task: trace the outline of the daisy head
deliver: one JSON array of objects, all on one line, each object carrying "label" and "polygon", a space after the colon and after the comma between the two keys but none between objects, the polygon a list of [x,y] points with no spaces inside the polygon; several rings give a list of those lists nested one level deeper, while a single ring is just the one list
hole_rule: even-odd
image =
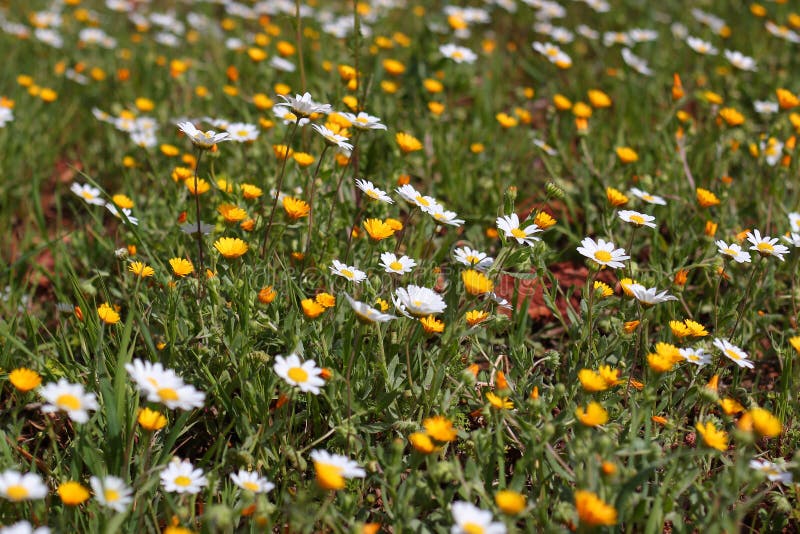
[{"label": "daisy head", "polygon": [[367,278],[366,273],[358,269],[354,266],[349,266],[337,260],[333,260],[329,268],[332,274],[342,277],[357,284],[361,282]]},{"label": "daisy head", "polygon": [[647,226],[652,228],[656,227],[655,221],[655,217],[631,210],[621,210],[618,214],[619,218],[625,222],[632,224],[637,227],[643,226]]},{"label": "daisy head", "polygon": [[472,534],[476,533],[487,534],[506,534],[506,528],[504,524],[499,522],[494,522],[491,511],[482,510],[470,503],[462,501],[457,501],[451,504],[451,511],[454,523],[451,529],[451,534]]},{"label": "daisy head", "polygon": [[714,346],[722,352],[724,356],[731,360],[740,367],[753,368],[754,364],[749,359],[747,353],[740,348],[734,345],[726,339],[719,338],[715,338],[713,342]]},{"label": "daisy head", "polygon": [[40,388],[39,393],[46,402],[41,408],[44,413],[53,413],[58,411],[62,411],[66,412],[70,419],[78,423],[86,423],[89,419],[88,411],[92,410],[97,410],[99,407],[94,393],[86,393],[82,384],[72,384],[63,378],[56,383],[50,383]]},{"label": "daisy head", "polygon": [[183,493],[196,494],[200,492],[202,488],[208,485],[208,480],[204,475],[203,470],[193,466],[189,460],[181,460],[175,457],[160,474],[161,483],[165,491],[173,493]]},{"label": "daisy head", "polygon": [[342,455],[332,454],[323,450],[313,450],[310,455],[314,465],[318,485],[322,488],[328,490],[336,490],[344,488],[345,484],[345,479],[358,478],[365,478],[366,472],[356,462]]},{"label": "daisy head", "polygon": [[625,250],[621,248],[616,248],[612,242],[608,242],[601,238],[596,243],[591,237],[587,237],[582,240],[580,247],[576,247],[578,252],[591,260],[601,268],[607,267],[614,268],[620,268],[624,267],[623,261],[631,258],[625,254]]},{"label": "daisy head", "polygon": [[320,388],[325,383],[322,377],[322,369],[317,367],[314,360],[301,361],[299,357],[295,354],[291,354],[286,357],[280,356],[276,356],[275,363],[273,368],[276,373],[289,384],[297,387],[303,392],[309,392],[315,395],[320,394]]},{"label": "daisy head", "polygon": [[542,230],[535,224],[528,225],[523,228],[516,212],[510,215],[497,217],[496,222],[497,228],[503,232],[506,237],[515,239],[518,243],[533,246],[535,242],[541,239],[534,236]]},{"label": "daisy head", "polygon": [[374,184],[370,181],[360,179],[356,179],[355,182],[357,187],[370,199],[391,204],[395,201],[389,197],[387,193],[380,189],[374,186]]},{"label": "daisy head", "polygon": [[385,252],[380,255],[380,265],[384,268],[387,273],[402,275],[411,272],[417,264],[416,261],[406,256],[398,256],[391,252]]},{"label": "daisy head", "polygon": [[265,477],[261,477],[257,472],[251,472],[241,468],[237,473],[232,473],[230,476],[231,480],[239,487],[244,490],[254,493],[266,493],[270,491],[274,488],[274,484],[268,481]]}]

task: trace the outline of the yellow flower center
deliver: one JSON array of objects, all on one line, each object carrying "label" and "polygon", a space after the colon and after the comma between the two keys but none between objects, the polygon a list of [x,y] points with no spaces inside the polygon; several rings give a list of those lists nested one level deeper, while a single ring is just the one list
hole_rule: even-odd
[{"label": "yellow flower center", "polygon": [[403,269],[403,265],[398,261],[394,261],[389,264],[389,268],[393,270],[401,270]]},{"label": "yellow flower center", "polygon": [[655,198],[651,195],[647,194],[641,196],[641,198],[646,201],[653,201],[654,199]]},{"label": "yellow flower center", "polygon": [[104,499],[108,502],[114,502],[118,500],[119,500],[120,496],[119,492],[115,490],[111,489],[106,489],[104,492]]},{"label": "yellow flower center", "polygon": [[527,238],[527,234],[522,230],[518,228],[515,228],[511,230],[511,234],[516,238],[520,238],[522,239]]},{"label": "yellow flower center", "polygon": [[420,300],[414,300],[412,304],[413,304],[413,306],[418,308],[421,307],[422,303]]},{"label": "yellow flower center", "polygon": [[351,279],[354,278],[355,275],[354,274],[351,270],[347,269],[343,269],[340,271],[343,276],[344,276]]},{"label": "yellow flower center", "polygon": [[260,489],[259,485],[251,481],[248,481],[243,483],[244,488],[251,491],[255,492],[259,490]]},{"label": "yellow flower center", "polygon": [[360,123],[365,124],[369,122],[367,118],[365,117],[358,117],[357,116],[356,121]]},{"label": "yellow flower center", "polygon": [[91,200],[95,198],[95,195],[87,191],[82,191],[81,194],[82,197],[87,200]]},{"label": "yellow flower center", "polygon": [[244,137],[250,134],[248,130],[240,130],[236,133],[240,136]]},{"label": "yellow flower center", "polygon": [[725,349],[725,354],[730,358],[737,361],[741,359],[740,355],[731,349]]},{"label": "yellow flower center", "polygon": [[305,370],[300,367],[294,367],[289,370],[287,374],[290,379],[295,382],[300,383],[305,383],[308,379],[308,374]]},{"label": "yellow flower center", "polygon": [[630,221],[638,225],[642,225],[645,221],[643,217],[639,215],[631,215],[630,217]]},{"label": "yellow flower center", "polygon": [[76,410],[80,409],[81,405],[80,399],[75,396],[71,394],[61,394],[56,400],[56,404],[59,408],[63,408],[67,410]]},{"label": "yellow flower center", "polygon": [[483,527],[475,523],[469,522],[462,525],[462,529],[465,533],[470,534],[484,534],[485,530]]},{"label": "yellow flower center", "polygon": [[377,200],[380,198],[377,192],[373,190],[368,190],[364,192],[368,195],[367,196],[373,199]]},{"label": "yellow flower center", "polygon": [[464,55],[461,51],[454,51],[452,54],[452,58],[457,59],[463,59]]},{"label": "yellow flower center", "polygon": [[171,388],[161,388],[156,391],[162,401],[171,401],[178,400],[179,397],[177,391]]},{"label": "yellow flower center", "polygon": [[774,247],[770,244],[766,242],[762,242],[757,245],[758,250],[761,252],[771,253],[774,251]]},{"label": "yellow flower center", "polygon": [[186,487],[190,485],[192,481],[189,477],[181,475],[182,476],[175,477],[174,482],[177,486]]},{"label": "yellow flower center", "polygon": [[468,255],[466,258],[466,259],[469,263],[474,265],[479,263],[480,261],[481,260],[477,257],[473,255]]},{"label": "yellow flower center", "polygon": [[29,493],[27,488],[22,485],[12,485],[7,488],[6,492],[10,500],[15,501],[23,500],[27,497]]},{"label": "yellow flower center", "polygon": [[599,250],[594,253],[594,258],[600,262],[607,262],[611,260],[612,258],[611,253],[607,251],[603,250]]},{"label": "yellow flower center", "polygon": [[723,253],[733,256],[735,256],[737,255],[737,251],[734,251],[736,250],[729,248],[727,248],[723,250]]},{"label": "yellow flower center", "polygon": [[418,195],[415,199],[417,203],[423,206],[428,207],[430,204],[425,198],[420,195]]}]

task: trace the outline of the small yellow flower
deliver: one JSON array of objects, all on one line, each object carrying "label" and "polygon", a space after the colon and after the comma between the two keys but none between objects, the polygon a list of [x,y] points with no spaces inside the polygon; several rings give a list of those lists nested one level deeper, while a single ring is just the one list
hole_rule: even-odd
[{"label": "small yellow flower", "polygon": [[266,305],[272,302],[276,297],[277,293],[272,286],[266,286],[260,290],[258,294],[258,298],[259,302]]},{"label": "small yellow flower", "polygon": [[445,327],[445,323],[437,319],[432,315],[430,315],[419,319],[421,323],[425,332],[429,334],[437,334],[442,333]]},{"label": "small yellow flower", "polygon": [[188,260],[183,258],[179,258],[175,257],[168,260],[174,274],[179,277],[183,277],[188,275],[195,271],[192,262]]},{"label": "small yellow flower", "polygon": [[220,237],[214,244],[215,249],[224,257],[227,259],[234,259],[240,257],[246,253],[249,248],[246,242],[238,238],[224,237]]},{"label": "small yellow flower", "polygon": [[42,381],[42,377],[35,371],[24,367],[12,370],[8,376],[10,382],[16,389],[24,393],[34,389],[40,385]]},{"label": "small yellow flower", "polygon": [[75,481],[69,481],[60,484],[57,491],[63,503],[68,506],[77,506],[89,499],[90,494],[87,488]]},{"label": "small yellow flower", "polygon": [[574,493],[575,504],[578,514],[581,523],[591,526],[614,526],[617,522],[617,511],[613,506],[606,503],[595,494],[589,491],[579,490]]},{"label": "small yellow flower", "polygon": [[515,515],[520,513],[526,508],[526,497],[520,493],[512,490],[501,490],[496,493],[495,498],[495,502],[500,510],[509,515]]},{"label": "small yellow flower", "polygon": [[708,332],[703,325],[687,318],[684,322],[689,332],[692,337],[704,337],[708,335]]},{"label": "small yellow flower", "polygon": [[629,334],[635,331],[638,326],[639,326],[640,322],[639,320],[632,320],[634,321],[629,321],[624,323],[623,326],[623,330],[624,332]]},{"label": "small yellow flower", "polygon": [[434,416],[424,420],[423,425],[428,436],[439,442],[453,442],[457,437],[457,432],[450,420],[443,416]]},{"label": "small yellow flower", "polygon": [[293,156],[294,151],[292,148],[282,144],[276,144],[272,146],[273,152],[276,158],[280,161]]},{"label": "small yellow flower", "polygon": [[776,94],[779,104],[782,109],[790,109],[799,105],[800,105],[800,99],[790,91],[784,88],[780,88],[776,90]]},{"label": "small yellow flower", "polygon": [[470,146],[470,151],[474,154],[479,154],[485,151],[485,147],[483,143],[472,143]]},{"label": "small yellow flower", "polygon": [[753,427],[760,436],[771,438],[780,435],[782,428],[780,420],[767,410],[762,408],[753,408],[748,413],[752,420]]},{"label": "small yellow flower", "polygon": [[593,89],[588,91],[588,97],[590,102],[593,107],[598,108],[606,108],[611,106],[612,104],[611,98],[607,94],[599,90]]},{"label": "small yellow flower", "polygon": [[177,157],[180,153],[180,149],[174,145],[168,144],[163,144],[159,146],[161,153],[168,157]]},{"label": "small yellow flower", "polygon": [[398,132],[395,137],[396,141],[403,153],[408,153],[420,150],[422,149],[422,143],[416,138],[406,133],[402,132]]},{"label": "small yellow flower", "polygon": [[315,160],[314,156],[310,154],[303,152],[294,152],[292,156],[294,160],[298,163],[299,166],[303,167],[307,167],[313,164]]},{"label": "small yellow flower", "polygon": [[718,400],[718,403],[721,407],[726,415],[732,415],[743,412],[744,408],[739,402],[734,399],[730,398],[723,398]]},{"label": "small yellow flower", "polygon": [[714,237],[716,233],[718,226],[718,224],[713,222],[713,221],[708,220],[705,224],[704,230],[704,234],[709,237]]},{"label": "small yellow flower", "polygon": [[680,338],[686,337],[690,335],[690,331],[688,327],[683,322],[679,321],[672,320],[668,322],[672,332],[675,337]]},{"label": "small yellow flower", "polygon": [[375,241],[386,239],[394,235],[395,231],[390,225],[379,219],[372,218],[365,220],[363,224],[365,229],[371,238]]},{"label": "small yellow flower", "polygon": [[334,296],[328,293],[323,292],[318,294],[315,298],[315,302],[327,309],[335,306],[336,300]]},{"label": "small yellow flower", "polygon": [[423,80],[423,86],[428,92],[433,94],[443,92],[444,88],[443,84],[439,81],[431,78],[426,78],[428,79]]},{"label": "small yellow flower", "polygon": [[130,209],[134,207],[134,202],[130,198],[123,194],[116,194],[112,196],[113,203],[118,207],[124,209]]},{"label": "small yellow flower", "polygon": [[704,424],[698,422],[695,427],[700,435],[702,436],[705,444],[710,447],[722,451],[727,450],[728,444],[728,434],[723,430],[718,430],[715,426],[713,422],[709,421]]},{"label": "small yellow flower", "polygon": [[490,292],[494,289],[494,285],[492,281],[482,273],[473,269],[469,269],[462,272],[462,279],[467,292],[472,295],[482,295]]},{"label": "small yellow flower", "polygon": [[195,179],[192,177],[185,180],[184,183],[186,187],[192,195],[201,195],[209,191],[211,187],[210,183],[204,179],[198,178],[195,185]]},{"label": "small yellow flower", "polygon": [[729,126],[737,126],[742,124],[745,122],[745,118],[743,114],[734,108],[728,107],[724,107],[719,112],[719,117],[725,121]]},{"label": "small yellow flower", "polygon": [[415,432],[408,436],[408,439],[414,449],[423,454],[430,454],[439,450],[432,440],[427,434],[420,432]]},{"label": "small yellow flower", "polygon": [[600,281],[594,281],[593,288],[595,292],[599,293],[601,297],[605,298],[613,295],[613,289],[606,284]]},{"label": "small yellow flower", "polygon": [[724,100],[722,96],[717,93],[710,91],[704,91],[703,96],[709,103],[719,105],[723,104]]},{"label": "small yellow flower", "polygon": [[102,303],[98,308],[98,315],[103,322],[107,324],[116,324],[120,319],[120,315],[107,303]]},{"label": "small yellow flower", "polygon": [[548,213],[544,211],[539,211],[536,215],[533,222],[540,228],[543,230],[545,230],[553,226],[557,223],[557,220]]},{"label": "small yellow flower", "polygon": [[704,208],[718,205],[720,202],[719,198],[712,192],[708,190],[701,188],[696,188],[696,194],[697,200],[699,205]]},{"label": "small yellow flower", "polygon": [[629,201],[628,197],[618,190],[611,187],[606,187],[606,194],[608,201],[613,207],[617,207],[625,205]]},{"label": "small yellow flower", "polygon": [[399,61],[392,59],[388,59],[383,60],[382,65],[385,71],[389,74],[393,76],[398,76],[404,73],[406,69],[404,65]]},{"label": "small yellow flower", "polygon": [[603,474],[607,476],[611,476],[615,474],[617,470],[617,465],[610,461],[603,461],[600,466]]},{"label": "small yellow flower", "polygon": [[506,409],[514,409],[514,403],[506,397],[499,396],[492,392],[486,392],[486,398],[492,407],[499,410]]},{"label": "small yellow flower", "polygon": [[309,215],[311,208],[309,204],[302,200],[287,196],[284,196],[282,203],[285,211],[291,220],[296,220]]},{"label": "small yellow flower", "polygon": [[144,408],[139,411],[137,421],[142,428],[149,431],[156,431],[161,429],[167,424],[167,420],[165,416],[159,412],[148,408]]},{"label": "small yellow flower", "polygon": [[179,167],[174,168],[171,174],[171,176],[174,182],[184,181],[193,177],[193,169],[186,167]]},{"label": "small yellow flower", "polygon": [[662,416],[655,415],[651,417],[651,421],[658,424],[663,426],[667,424],[668,423],[668,419]]},{"label": "small yellow flower", "polygon": [[599,373],[590,369],[581,369],[578,373],[578,378],[584,390],[588,392],[594,392],[605,391],[612,385]]},{"label": "small yellow flower", "polygon": [[152,277],[155,273],[154,269],[142,262],[137,261],[130,264],[128,270],[135,275],[143,278]]},{"label": "small yellow flower", "polygon": [[633,149],[629,147],[617,147],[615,151],[618,157],[623,164],[629,164],[638,161],[639,158],[637,153]]},{"label": "small yellow flower", "polygon": [[792,346],[799,355],[800,353],[800,336],[794,336],[789,339],[789,341]]},{"label": "small yellow flower", "polygon": [[250,200],[255,199],[261,197],[263,193],[262,189],[254,185],[250,184],[241,184],[240,189],[244,198]]},{"label": "small yellow flower", "polygon": [[565,96],[561,94],[556,94],[553,98],[553,103],[558,110],[563,111],[569,110],[572,106],[572,102]]},{"label": "small yellow flower", "polygon": [[576,416],[583,425],[591,427],[595,427],[606,423],[609,419],[608,412],[599,403],[592,401],[584,408],[579,406],[575,411]]},{"label": "small yellow flower", "polygon": [[578,101],[574,104],[572,108],[573,115],[580,119],[589,119],[592,115],[593,110],[590,106],[583,102]]},{"label": "small yellow flower", "polygon": [[247,213],[244,209],[234,205],[225,203],[218,206],[217,211],[222,215],[226,222],[233,223],[239,222],[247,218]]},{"label": "small yellow flower", "polygon": [[328,490],[337,490],[345,488],[345,479],[342,475],[342,468],[337,466],[318,462],[314,462],[315,472],[316,483],[323,489]]},{"label": "small yellow flower", "polygon": [[308,298],[301,301],[301,306],[304,314],[307,318],[312,319],[320,316],[325,310],[325,308],[314,300]]},{"label": "small yellow flower", "polygon": [[472,327],[484,321],[489,317],[489,313],[485,311],[475,310],[471,310],[466,313],[465,318],[468,325]]},{"label": "small yellow flower", "polygon": [[503,128],[511,128],[517,126],[519,120],[505,113],[502,112],[497,114],[495,117],[498,122]]}]

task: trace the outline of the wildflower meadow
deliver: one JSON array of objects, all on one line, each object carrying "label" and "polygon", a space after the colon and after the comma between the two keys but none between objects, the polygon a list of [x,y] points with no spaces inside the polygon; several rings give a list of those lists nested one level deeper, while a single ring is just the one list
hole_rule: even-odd
[{"label": "wildflower meadow", "polygon": [[796,147],[800,126],[800,5],[792,0],[737,1],[549,0],[3,0],[0,14],[0,533],[408,533],[499,534],[520,532],[785,533],[800,531],[800,326],[800,166]]}]

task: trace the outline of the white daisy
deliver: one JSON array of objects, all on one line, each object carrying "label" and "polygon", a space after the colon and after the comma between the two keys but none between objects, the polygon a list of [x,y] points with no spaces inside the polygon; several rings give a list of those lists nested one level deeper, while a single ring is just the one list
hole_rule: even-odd
[{"label": "white daisy", "polygon": [[629,285],[628,288],[634,298],[635,298],[642,304],[646,306],[652,306],[656,304],[674,300],[679,300],[675,297],[668,294],[667,289],[659,293],[657,287],[647,288],[639,284],[635,283]]},{"label": "white daisy", "polygon": [[321,466],[331,467],[337,470],[339,475],[344,478],[364,478],[366,474],[365,470],[360,467],[358,463],[342,455],[336,454],[332,454],[324,450],[314,450],[309,454],[317,470]]},{"label": "white daisy", "polygon": [[526,244],[532,247],[535,242],[541,240],[533,234],[543,231],[535,224],[528,225],[524,228],[520,228],[520,221],[517,213],[513,213],[509,216],[501,216],[496,219],[496,224],[499,230],[504,232],[505,237],[513,237],[520,244]]},{"label": "white daisy", "polygon": [[692,363],[700,367],[711,363],[711,356],[707,353],[705,353],[702,349],[682,348],[678,351],[685,361]]},{"label": "white daisy", "polygon": [[639,73],[646,76],[653,76],[653,71],[649,67],[646,61],[642,58],[636,55],[628,48],[622,48],[621,54],[624,62]]},{"label": "white daisy", "polygon": [[741,245],[734,243],[728,244],[724,241],[718,240],[714,242],[717,245],[719,253],[730,257],[739,263],[751,262],[751,258],[750,254],[742,250]]},{"label": "white daisy", "polygon": [[47,496],[48,490],[40,475],[35,473],[21,473],[15,470],[11,469],[0,473],[0,496],[12,502],[17,502],[42,499]]},{"label": "white daisy", "polygon": [[410,285],[405,288],[396,288],[393,300],[395,307],[407,316],[424,317],[430,315],[442,313],[447,306],[442,297],[437,293],[431,289],[414,285]]},{"label": "white daisy", "polygon": [[457,213],[452,211],[445,210],[442,206],[437,204],[430,209],[427,213],[435,219],[439,223],[451,226],[459,227],[464,224],[465,220],[457,218]]},{"label": "white daisy", "polygon": [[324,386],[325,382],[321,375],[322,369],[317,367],[314,360],[301,361],[299,357],[295,354],[291,354],[285,357],[278,355],[272,370],[292,386],[296,386],[303,392],[309,392],[315,395],[320,394],[320,386]]},{"label": "white daisy", "polygon": [[752,245],[749,250],[754,250],[764,257],[768,256],[772,256],[776,257],[782,261],[785,261],[783,255],[788,254],[789,250],[786,246],[778,244],[778,239],[767,236],[761,236],[760,231],[756,229],[752,232],[748,232],[746,235],[748,240]]},{"label": "white daisy", "polygon": [[358,269],[354,266],[349,266],[337,260],[333,260],[332,265],[328,267],[333,274],[343,277],[357,284],[366,279],[367,278],[366,273]]},{"label": "white daisy", "polygon": [[395,319],[398,317],[384,313],[374,308],[363,302],[355,300],[349,294],[344,293],[345,297],[358,318],[361,322],[369,324],[377,322],[387,322],[390,320]]},{"label": "white daisy", "polygon": [[204,474],[202,469],[195,468],[188,459],[182,461],[175,456],[172,461],[167,466],[160,474],[162,486],[166,492],[197,494],[202,490],[202,488],[208,485],[208,481]]},{"label": "white daisy", "polygon": [[237,123],[230,123],[226,129],[230,136],[230,141],[245,142],[253,141],[259,137],[259,131],[256,125],[248,123],[235,122]]},{"label": "white daisy", "polygon": [[374,185],[371,181],[359,179],[355,179],[356,186],[369,198],[375,200],[391,204],[395,201],[384,191],[374,186]]},{"label": "white daisy", "polygon": [[415,260],[405,256],[397,257],[396,254],[389,252],[385,252],[380,255],[380,265],[384,268],[387,273],[398,274],[402,275],[411,272],[417,264]]},{"label": "white daisy", "polygon": [[756,112],[758,113],[767,115],[777,113],[779,110],[779,105],[777,102],[767,101],[760,101],[756,100],[753,104]]},{"label": "white daisy", "polygon": [[493,265],[494,259],[490,257],[485,253],[472,249],[467,246],[454,249],[453,254],[455,260],[460,263],[474,268],[477,270],[484,271]]},{"label": "white daisy", "polygon": [[792,483],[793,478],[791,472],[787,471],[785,467],[776,463],[765,460],[754,459],[749,462],[750,467],[765,474],[768,480],[787,485]]},{"label": "white daisy", "polygon": [[718,50],[710,43],[705,41],[699,38],[693,36],[689,36],[686,40],[688,45],[696,52],[703,55],[718,55]]},{"label": "white daisy", "polygon": [[745,55],[740,52],[725,49],[724,54],[725,58],[735,67],[741,70],[750,71],[757,71],[756,62],[753,58]]},{"label": "white daisy", "polygon": [[330,113],[332,109],[330,104],[321,104],[314,101],[311,96],[307,91],[302,96],[298,94],[294,97],[287,97],[283,95],[279,95],[285,102],[277,104],[273,107],[278,108],[282,107],[290,109],[295,115],[302,118],[306,118],[313,114],[318,113],[326,114]]},{"label": "white daisy", "polygon": [[80,197],[89,204],[94,205],[105,205],[106,201],[101,198],[101,191],[97,188],[93,187],[88,184],[78,184],[77,182],[73,182],[70,189],[74,194]]},{"label": "white daisy", "polygon": [[792,232],[800,232],[800,213],[794,212],[788,213],[788,217],[790,224]]},{"label": "white daisy", "polygon": [[784,143],[774,137],[770,137],[769,139],[761,141],[759,145],[760,150],[764,155],[766,163],[771,166],[775,166],[780,160],[783,154]]},{"label": "white daisy", "polygon": [[113,476],[108,476],[101,478],[93,476],[90,479],[90,485],[97,501],[102,505],[115,511],[120,513],[124,512],[133,501],[133,491],[131,487],[127,486],[121,478]]},{"label": "white daisy", "polygon": [[715,338],[713,342],[714,346],[720,350],[725,356],[734,362],[740,367],[754,368],[754,364],[749,360],[748,354],[738,347],[734,345],[728,340],[719,338]]},{"label": "white daisy", "polygon": [[435,198],[428,196],[424,196],[420,193],[412,186],[408,184],[403,185],[403,186],[396,188],[396,192],[407,202],[414,205],[424,212],[428,213],[440,206],[438,202]]},{"label": "white daisy", "polygon": [[473,51],[468,48],[449,43],[440,46],[439,49],[440,53],[447,58],[451,59],[457,63],[466,63],[471,64],[475,62],[478,56]]},{"label": "white daisy", "polygon": [[164,404],[168,409],[175,409],[188,410],[202,407],[205,399],[205,394],[197,390],[192,386],[184,383],[183,379],[172,370],[164,368],[160,362],[155,363],[136,359],[125,365],[125,368],[136,384],[141,393],[145,394],[148,401]]},{"label": "white daisy", "polygon": [[545,152],[548,156],[555,156],[559,153],[555,149],[545,142],[539,139],[534,138],[532,142],[536,146]]},{"label": "white daisy", "polygon": [[506,528],[504,524],[500,522],[493,522],[493,517],[490,511],[482,510],[470,503],[462,501],[457,501],[451,504],[451,511],[453,518],[454,524],[451,528],[451,534],[506,534]]},{"label": "white daisy", "polygon": [[631,258],[626,254],[624,248],[616,248],[612,242],[608,242],[601,238],[596,243],[591,237],[587,237],[582,240],[581,246],[576,249],[579,253],[588,258],[602,267],[619,268],[624,267],[623,261]]},{"label": "white daisy", "polygon": [[345,112],[340,113],[353,125],[353,127],[359,130],[385,130],[387,129],[386,125],[382,124],[380,118],[368,114],[362,111],[357,114]]},{"label": "white daisy", "polygon": [[99,407],[94,393],[86,393],[82,384],[72,384],[62,377],[57,383],[50,383],[41,387],[38,394],[47,402],[41,408],[44,413],[53,413],[58,411],[62,411],[66,412],[70,419],[78,423],[86,423],[89,419],[88,410],[97,410]]},{"label": "white daisy", "polygon": [[4,527],[0,527],[0,534],[50,534],[51,532],[50,528],[45,526],[35,528],[27,521],[23,520]]},{"label": "white daisy", "polygon": [[325,140],[328,145],[337,147],[344,150],[352,151],[353,145],[347,142],[349,138],[335,133],[326,127],[321,125],[313,124],[312,128],[320,134]]},{"label": "white daisy", "polygon": [[279,119],[283,120],[284,124],[294,124],[296,123],[298,127],[302,127],[311,122],[308,118],[300,117],[296,116],[289,108],[275,106],[272,111]]},{"label": "white daisy", "polygon": [[783,240],[796,248],[800,248],[800,233],[792,232],[787,235],[782,236]]},{"label": "white daisy", "polygon": [[638,227],[641,226],[647,226],[652,228],[656,228],[656,224],[653,223],[656,217],[630,210],[623,210],[618,213],[619,218],[624,221],[632,224]]},{"label": "white daisy", "polygon": [[214,145],[220,142],[230,140],[230,134],[226,132],[218,133],[212,130],[206,131],[204,132],[198,129],[189,121],[177,123],[178,128],[192,141],[192,143],[196,146],[203,149],[209,149]]},{"label": "white daisy", "polygon": [[230,478],[236,485],[243,489],[253,493],[266,493],[275,488],[274,484],[268,481],[265,477],[261,477],[257,472],[251,472],[241,468],[238,473],[231,473]]},{"label": "white daisy", "polygon": [[648,203],[658,205],[666,205],[666,201],[662,197],[651,194],[645,191],[641,190],[637,188],[631,188],[630,193],[640,199]]}]

